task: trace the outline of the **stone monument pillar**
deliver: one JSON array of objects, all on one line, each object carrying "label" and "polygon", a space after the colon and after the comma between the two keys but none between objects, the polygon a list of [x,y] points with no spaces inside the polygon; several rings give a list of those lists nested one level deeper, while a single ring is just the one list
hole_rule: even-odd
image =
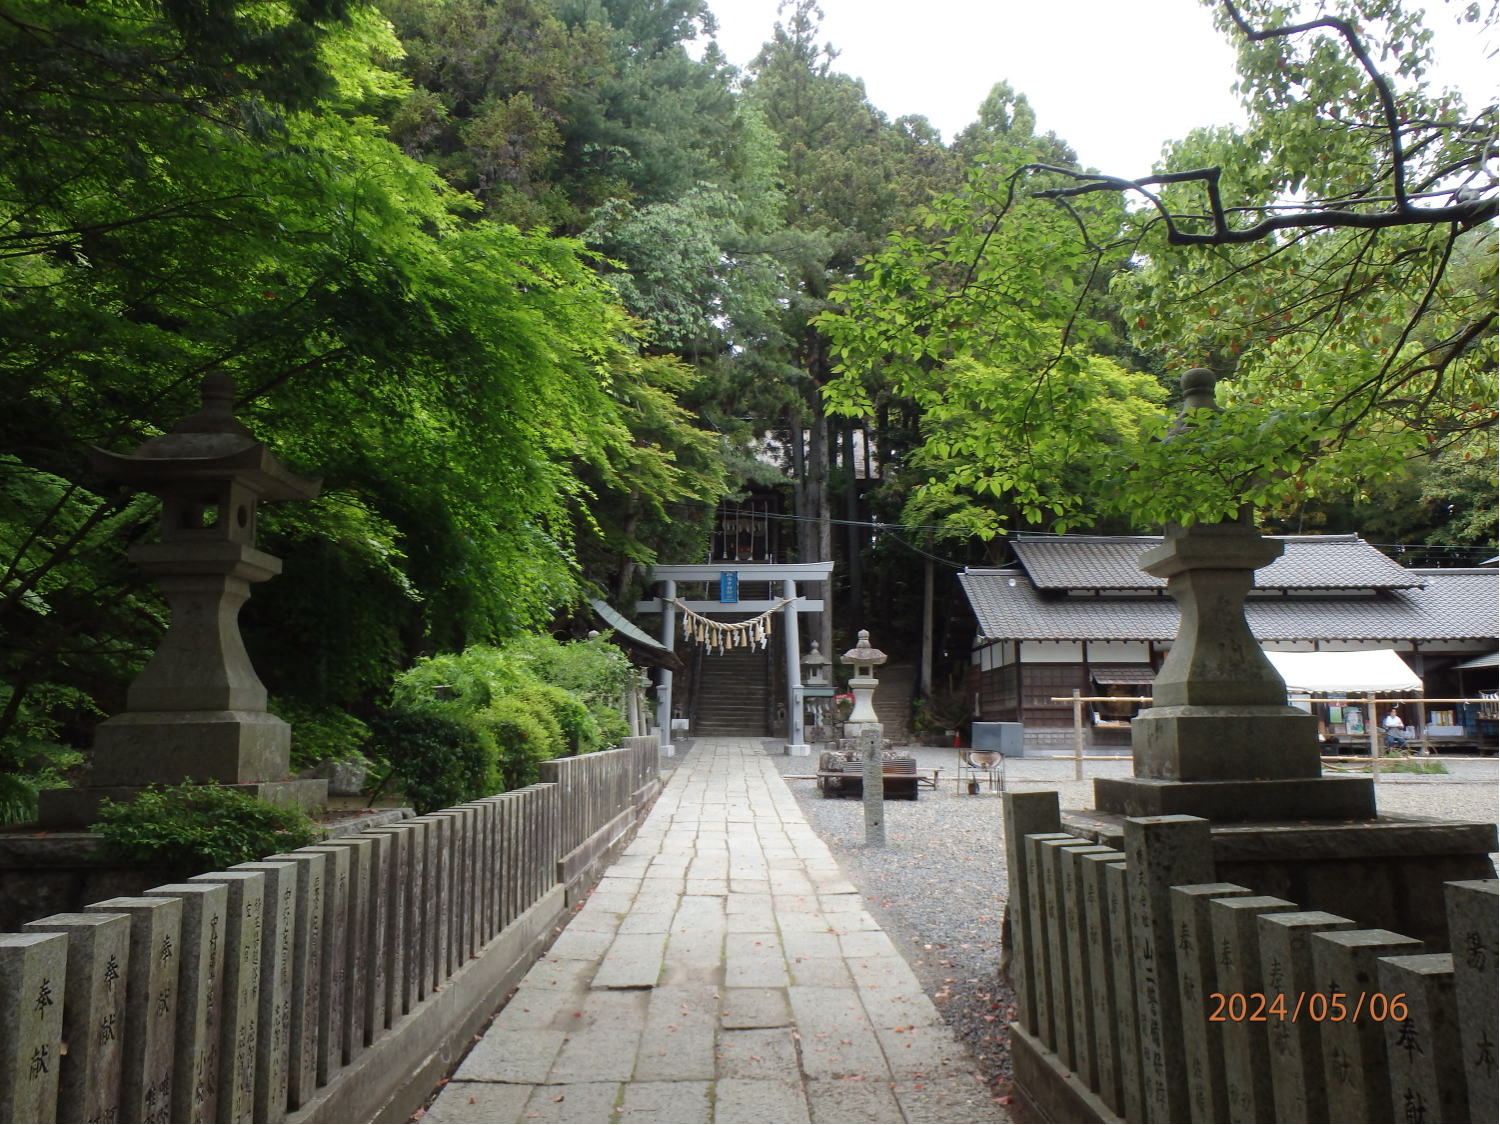
[{"label": "stone monument pillar", "polygon": [[212,781],[243,788],[277,802],[311,807],[326,802],[326,781],[290,780],[289,775],[290,726],[266,710],[267,694],[248,658],[239,629],[238,614],[253,584],[280,573],[280,560],[255,547],[258,502],[311,499],[321,483],[292,475],[233,415],[234,381],[225,374],[209,374],[202,383],[202,407],[127,455],[94,449],[93,465],[104,476],[162,498],[161,541],[132,547],[128,557],[154,578],[171,607],[171,622],[155,653],[128,690],[126,711],[98,725],[88,786],[42,793],[40,821],[49,827],[92,824],[102,798],[127,799],[146,785]]},{"label": "stone monument pillar", "polygon": [[[1281,555],[1282,545],[1255,532],[1247,510],[1236,521],[1169,528],[1162,544],[1141,554],[1140,569],[1167,580],[1167,590],[1182,611],[1179,632],[1153,686],[1153,706],[1138,714],[1132,725],[1133,779],[1096,779],[1094,792],[1099,810],[1134,816],[1188,814],[1221,821],[1305,818],[1338,819],[1375,815],[1373,782],[1367,778],[1323,778],[1314,717],[1288,705],[1285,685],[1251,633],[1243,608],[1257,571]],[[1183,376],[1184,414],[1178,426],[1189,425],[1192,410],[1216,410],[1213,373],[1195,368]]]}]

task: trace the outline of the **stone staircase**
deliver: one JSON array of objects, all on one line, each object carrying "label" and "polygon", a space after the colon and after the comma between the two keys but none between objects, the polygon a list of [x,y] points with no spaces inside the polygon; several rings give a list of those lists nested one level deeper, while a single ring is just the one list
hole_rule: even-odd
[{"label": "stone staircase", "polygon": [[888,664],[874,670],[880,686],[875,690],[874,707],[883,729],[883,737],[899,743],[908,739],[911,733],[911,705],[916,679],[916,667],[911,664]]},{"label": "stone staircase", "polygon": [[695,720],[690,733],[694,736],[766,736],[766,711],[770,662],[768,651],[752,648],[706,652],[702,658],[697,693]]}]

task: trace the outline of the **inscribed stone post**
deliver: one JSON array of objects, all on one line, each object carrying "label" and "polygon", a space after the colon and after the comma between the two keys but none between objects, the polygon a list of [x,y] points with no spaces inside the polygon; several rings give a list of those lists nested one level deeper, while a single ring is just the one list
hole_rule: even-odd
[{"label": "inscribed stone post", "polygon": [[501,927],[500,914],[500,860],[499,856],[500,824],[500,802],[498,796],[492,796],[483,802],[487,823],[485,869],[488,873],[485,899],[487,911],[486,941],[498,934]]},{"label": "inscribed stone post", "polygon": [[219,1065],[216,1091],[218,1122],[255,1122],[254,1091],[259,1022],[262,944],[264,932],[267,884],[263,873],[247,871],[227,871],[195,876],[188,883],[224,886],[227,895],[224,964],[223,1003],[220,1019]]},{"label": "inscribed stone post", "polygon": [[1061,838],[1041,840],[1037,845],[1045,906],[1047,940],[1050,946],[1051,995],[1053,1003],[1055,1042],[1053,1049],[1065,1066],[1076,1069],[1078,1057],[1077,1029],[1074,1025],[1072,949],[1067,939],[1068,907],[1060,868],[1062,848],[1074,846],[1090,846],[1090,841],[1078,836],[1065,836]]},{"label": "inscribed stone post", "polygon": [[862,760],[862,801],[864,817],[866,847],[881,848],[885,847],[883,765],[881,752],[882,730],[879,724],[872,721],[860,726],[856,745]]},{"label": "inscribed stone post", "polygon": [[255,1115],[257,1122],[284,1122],[288,1106],[290,1068],[293,949],[297,903],[298,869],[297,863],[266,861],[233,865],[232,870],[259,871],[267,877],[261,951],[262,967],[255,1087]]},{"label": "inscribed stone post", "polygon": [[409,930],[412,901],[409,885],[411,852],[415,843],[408,830],[392,825],[369,829],[364,835],[384,837],[387,842],[387,855],[382,871],[380,892],[385,902],[385,927],[384,944],[386,964],[383,1026],[393,1026],[407,1009],[408,975],[411,971],[413,955]]},{"label": "inscribed stone post", "polygon": [[203,883],[178,883],[149,889],[148,896],[179,898],[183,903],[176,1052],[179,1067],[190,1066],[192,1071],[173,1085],[172,1121],[182,1123],[218,1121],[217,1091],[219,1076],[225,966],[225,938],[229,900],[225,886]]},{"label": "inscribed stone post", "polygon": [[291,950],[290,1048],[288,1078],[289,1108],[297,1109],[311,1099],[316,1088],[319,1049],[320,1015],[319,1009],[322,984],[327,859],[322,853],[292,852],[267,856],[268,861],[293,862],[299,866]]},{"label": "inscribed stone post", "polygon": [[1258,922],[1262,966],[1267,995],[1282,997],[1285,1014],[1267,1023],[1277,1120],[1288,1122],[1314,1122],[1327,1120],[1327,1100],[1325,1087],[1321,1026],[1298,1008],[1299,1001],[1319,988],[1312,961],[1313,934],[1355,928],[1355,921],[1324,912],[1293,912],[1263,915]]},{"label": "inscribed stone post", "polygon": [[475,951],[481,950],[489,938],[488,917],[488,854],[489,848],[487,807],[483,801],[470,801],[456,807],[471,818],[470,832],[472,851],[474,901],[471,906]]},{"label": "inscribed stone post", "polygon": [[377,1006],[376,998],[384,996],[384,915],[381,904],[378,857],[381,837],[357,835],[332,839],[324,845],[346,849],[350,854],[350,906],[346,944],[346,970],[351,985],[344,998],[347,1003],[344,1048],[346,1064],[359,1055],[378,1033],[378,1029],[372,1030],[372,1012]]},{"label": "inscribed stone post", "polygon": [[1037,1034],[1048,1048],[1056,1051],[1059,1031],[1064,1025],[1059,1008],[1060,998],[1056,992],[1055,975],[1052,964],[1055,954],[1049,930],[1049,910],[1042,850],[1045,843],[1056,840],[1076,840],[1071,834],[1058,831],[1023,836],[1023,860],[1026,868],[1030,905],[1028,912],[1030,927],[1029,942],[1036,954],[1033,964],[1038,1023]]},{"label": "inscribed stone post", "polygon": [[184,1060],[180,1068],[175,1051],[178,978],[183,904],[181,899],[166,897],[119,897],[86,906],[85,911],[130,916],[130,963],[125,1000],[124,1045],[121,1120],[150,1123],[171,1121],[173,1080],[190,1081],[192,1060]]},{"label": "inscribed stone post", "polygon": [[497,837],[497,855],[500,911],[500,926],[502,930],[512,922],[515,916],[515,890],[514,886],[516,862],[515,857],[514,822],[518,798],[511,794],[503,794],[497,799],[499,818]]},{"label": "inscribed stone post", "polygon": [[457,972],[474,953],[473,907],[476,883],[475,874],[475,853],[471,810],[460,808],[445,809],[440,814],[448,819],[453,843],[452,901],[450,943],[452,948],[453,972]]},{"label": "inscribed stone post", "polygon": [[1095,1088],[1107,1105],[1118,1114],[1123,1113],[1123,1092],[1120,1057],[1120,1016],[1116,991],[1114,947],[1116,927],[1125,925],[1126,917],[1111,915],[1106,878],[1106,864],[1124,862],[1124,852],[1107,850],[1085,854],[1081,862],[1084,890],[1087,955],[1096,1011],[1095,1027],[1095,1063],[1097,1070],[1097,1083]]},{"label": "inscribed stone post", "polygon": [[1275,1102],[1271,1085],[1270,1054],[1264,1010],[1255,1021],[1252,995],[1266,993],[1261,963],[1258,920],[1261,916],[1296,911],[1296,903],[1269,896],[1254,895],[1212,900],[1208,908],[1213,937],[1218,990],[1236,1004],[1243,998],[1247,1009],[1236,1017],[1236,1009],[1226,1007],[1222,1030],[1229,1122],[1260,1122],[1272,1119]]},{"label": "inscribed stone post", "polygon": [[1128,861],[1105,863],[1105,884],[1108,911],[1112,919],[1112,942],[1113,980],[1119,1039],[1119,1082],[1121,1086],[1124,1118],[1130,1121],[1144,1121],[1144,1095],[1142,1085],[1142,1034],[1139,1017],[1140,1008],[1136,980],[1133,919],[1130,908]]},{"label": "inscribed stone post", "polygon": [[1497,1025],[1497,1001],[1500,997],[1500,983],[1497,979],[1497,963],[1500,953],[1500,880],[1465,880],[1446,884],[1447,915],[1453,950],[1458,1012],[1471,1115],[1478,1121],[1500,1120],[1500,1106],[1497,1102],[1497,1054],[1500,1050],[1500,1029]]},{"label": "inscribed stone post", "polygon": [[429,824],[429,842],[427,871],[429,888],[425,907],[431,916],[433,987],[439,987],[453,972],[452,947],[450,937],[450,907],[453,879],[452,824],[448,817],[430,814],[424,818]]},{"label": "inscribed stone post", "polygon": [[68,936],[60,934],[0,934],[0,1010],[7,1014],[0,1022],[0,1120],[12,1122],[45,1122],[57,1120],[58,1088],[67,975]]},{"label": "inscribed stone post", "polygon": [[289,854],[307,853],[322,856],[324,860],[323,918],[320,929],[319,978],[317,1001],[318,1032],[316,1062],[316,1083],[323,1086],[342,1063],[343,1038],[346,1021],[345,1007],[348,985],[346,963],[348,921],[350,852],[346,849],[310,846]]},{"label": "inscribed stone post", "polygon": [[1221,1122],[1229,1120],[1225,1087],[1221,1024],[1209,1020],[1210,995],[1219,989],[1214,955],[1215,949],[1209,912],[1210,899],[1249,895],[1251,890],[1230,883],[1214,883],[1175,886],[1171,889],[1172,919],[1177,957],[1178,985],[1183,1024],[1184,1062],[1188,1077],[1191,1120],[1195,1122]]},{"label": "inscribed stone post", "polygon": [[[1444,953],[1386,957],[1378,959],[1379,1000],[1365,997],[1366,1018],[1383,1014],[1392,1101],[1398,1120],[1458,1122],[1485,1120],[1472,1115],[1468,1102],[1465,1061],[1459,1032],[1453,955]],[[1400,1019],[1391,1017],[1388,1006],[1398,994],[1407,1008]]]},{"label": "inscribed stone post", "polygon": [[1097,982],[1093,975],[1088,933],[1086,890],[1082,869],[1083,859],[1096,854],[1118,855],[1113,849],[1102,845],[1087,844],[1056,849],[1061,897],[1062,921],[1070,973],[1071,1019],[1075,1049],[1074,1067],[1085,1086],[1092,1090],[1098,1090],[1099,1073],[1095,1021],[1102,999],[1096,994]]},{"label": "inscribed stone post", "polygon": [[389,898],[390,867],[394,846],[387,836],[373,833],[362,833],[348,839],[366,841],[369,845],[370,882],[363,939],[367,953],[367,973],[364,1010],[361,1015],[362,1034],[366,1045],[371,1045],[381,1036],[388,1022],[389,1008],[389,982],[394,951],[389,948],[389,914],[392,908]]},{"label": "inscribed stone post", "polygon": [[495,808],[493,797],[467,803],[464,807],[474,809],[477,818],[476,829],[476,877],[478,894],[477,907],[478,947],[486,945],[496,931],[494,900],[495,896],[494,833],[494,818]]},{"label": "inscribed stone post", "polygon": [[[426,820],[408,819],[397,824],[373,830],[385,832],[402,840],[398,847],[398,866],[401,888],[395,899],[401,903],[401,942],[405,949],[402,967],[399,1004],[392,1009],[399,1014],[409,1013],[426,994],[425,979],[430,979],[425,896],[427,892],[425,880],[429,825]],[[396,926],[388,928],[388,934],[394,934]]]},{"label": "inscribed stone post", "polygon": [[338,1035],[339,1053],[330,1057],[330,1070],[351,1063],[363,1050],[363,1015],[368,976],[368,952],[365,939],[370,888],[370,863],[373,846],[367,840],[346,838],[325,841],[319,848],[342,854],[345,874],[345,907],[337,937],[341,952],[343,985],[338,1006],[341,1014]]},{"label": "inscribed stone post", "polygon": [[33,921],[21,927],[28,933],[63,933],[67,938],[66,1002],[61,981],[57,981],[56,996],[62,1011],[62,1040],[68,1048],[57,1060],[58,1088],[55,1121],[119,1121],[124,1007],[129,958],[130,920],[123,914],[63,913]]},{"label": "inscribed stone post", "polygon": [[1037,954],[1030,942],[1030,904],[1028,876],[1023,840],[1028,835],[1057,831],[1061,828],[1057,792],[1007,793],[1002,795],[1004,841],[1008,884],[1006,906],[1010,947],[1006,960],[1010,968],[1009,976],[1017,1001],[1017,1011],[1021,1026],[1033,1035],[1039,1035],[1034,959]]},{"label": "inscribed stone post", "polygon": [[[1322,1022],[1325,1080],[1331,1121],[1394,1121],[1384,1040],[1384,1025],[1367,1018],[1336,1020],[1330,1017]],[[1380,928],[1316,934],[1312,939],[1314,971],[1320,988],[1330,1002],[1337,996],[1351,1013],[1359,995],[1380,990],[1377,958],[1421,953],[1422,942]]]},{"label": "inscribed stone post", "polygon": [[1191,816],[1172,815],[1125,819],[1125,846],[1139,1013],[1142,1033],[1141,1085],[1147,1121],[1181,1121],[1189,1118],[1187,1076],[1179,1063],[1183,1056],[1182,1027],[1172,927],[1170,886],[1212,882],[1214,873],[1208,821]]},{"label": "inscribed stone post", "polygon": [[462,846],[464,891],[458,904],[462,939],[460,963],[465,963],[478,953],[480,895],[478,873],[478,811],[468,806],[460,806],[448,811],[457,818]]}]

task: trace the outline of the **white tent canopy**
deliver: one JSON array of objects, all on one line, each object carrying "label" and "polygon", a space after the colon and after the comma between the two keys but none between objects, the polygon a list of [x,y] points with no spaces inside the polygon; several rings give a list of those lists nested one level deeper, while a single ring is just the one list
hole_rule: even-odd
[{"label": "white tent canopy", "polygon": [[1288,690],[1315,693],[1422,691],[1422,681],[1392,648],[1358,651],[1288,652],[1266,651],[1267,656],[1285,681]]}]

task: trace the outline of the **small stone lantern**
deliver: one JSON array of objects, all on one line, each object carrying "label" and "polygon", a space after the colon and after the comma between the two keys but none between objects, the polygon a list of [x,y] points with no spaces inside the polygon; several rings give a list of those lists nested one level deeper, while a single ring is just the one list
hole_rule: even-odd
[{"label": "small stone lantern", "polygon": [[832,660],[821,652],[819,642],[815,640],[811,642],[811,651],[802,658],[801,663],[806,672],[803,681],[806,686],[827,686],[830,682],[830,671]]},{"label": "small stone lantern", "polygon": [[278,802],[311,806],[326,801],[326,781],[288,781],[290,726],[266,710],[267,693],[250,662],[239,630],[238,613],[254,584],[280,573],[281,560],[255,547],[257,507],[261,501],[307,500],[319,494],[320,482],[292,475],[233,415],[234,381],[218,372],[203,379],[201,408],[126,455],[94,448],[91,463],[103,476],[162,498],[160,542],[131,547],[129,558],[154,578],[171,607],[171,623],[153,656],[129,688],[126,711],[98,725],[88,788],[45,792],[42,823],[91,823],[101,797],[126,798],[145,785],[213,781],[243,787]]},{"label": "small stone lantern", "polygon": [[879,727],[879,720],[872,703],[873,695],[879,681],[873,676],[874,668],[885,663],[888,659],[885,653],[872,647],[867,630],[859,630],[856,646],[843,654],[843,662],[854,666],[854,673],[849,682],[855,700],[853,710],[844,725],[846,738],[857,738],[865,726]]}]

